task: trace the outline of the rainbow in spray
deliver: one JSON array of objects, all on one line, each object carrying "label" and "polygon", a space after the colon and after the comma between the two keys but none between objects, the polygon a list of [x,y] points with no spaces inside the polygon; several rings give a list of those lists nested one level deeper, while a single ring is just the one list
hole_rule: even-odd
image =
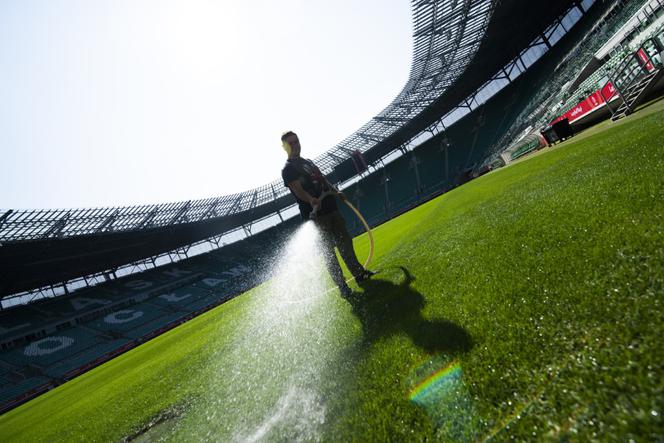
[{"label": "rainbow in spray", "polygon": [[459,360],[455,360],[446,366],[437,370],[415,386],[411,391],[408,398],[415,403],[426,403],[429,398],[433,396],[437,396],[441,390],[451,383],[459,380],[461,376],[461,366]]},{"label": "rainbow in spray", "polygon": [[468,391],[464,384],[461,365],[457,359],[447,363],[446,356],[435,357],[416,368],[414,372],[418,380],[422,380],[413,387],[408,396],[411,401],[422,408],[437,427],[441,441],[473,441],[478,439],[481,421],[474,407]]}]

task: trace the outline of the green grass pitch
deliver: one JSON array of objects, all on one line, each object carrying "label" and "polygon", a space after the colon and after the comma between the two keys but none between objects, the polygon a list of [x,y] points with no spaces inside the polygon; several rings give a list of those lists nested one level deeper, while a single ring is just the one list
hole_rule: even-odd
[{"label": "green grass pitch", "polygon": [[[382,271],[345,301],[336,291],[324,292],[330,277],[315,278],[304,264],[284,259],[282,272],[292,272],[288,279],[263,285],[0,417],[0,441],[117,441],[127,437],[146,440],[199,441],[375,441],[592,440],[662,440],[664,404],[664,303],[664,101],[615,124],[607,123],[564,144],[470,182],[375,229],[376,251],[373,267]],[[355,239],[361,260],[367,252],[367,238]]]}]

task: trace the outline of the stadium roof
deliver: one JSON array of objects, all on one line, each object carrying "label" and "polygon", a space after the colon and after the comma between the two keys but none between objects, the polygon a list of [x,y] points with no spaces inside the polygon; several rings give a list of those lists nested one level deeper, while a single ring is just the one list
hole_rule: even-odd
[{"label": "stadium roof", "polygon": [[[535,2],[524,0],[413,0],[412,5],[414,28],[413,60],[409,79],[403,89],[389,105],[361,128],[314,160],[336,183],[351,178],[356,174],[349,154],[358,149],[370,163],[399,148],[457,106],[518,54],[551,23],[578,1]],[[208,238],[266,217],[293,204],[293,199],[279,180],[245,192],[214,198],[168,204],[129,207],[65,210],[5,211],[0,217],[0,295],[11,294],[110,269]]]}]

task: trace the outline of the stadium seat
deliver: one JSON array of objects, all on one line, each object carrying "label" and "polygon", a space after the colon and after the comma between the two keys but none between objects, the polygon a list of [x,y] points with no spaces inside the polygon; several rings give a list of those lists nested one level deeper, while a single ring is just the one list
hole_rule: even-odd
[{"label": "stadium seat", "polygon": [[124,333],[142,324],[150,322],[160,317],[165,316],[168,312],[154,305],[143,302],[135,304],[125,308],[120,309],[88,323],[85,326],[97,331],[115,331]]},{"label": "stadium seat", "polygon": [[7,340],[15,336],[19,336],[41,328],[47,323],[47,317],[36,311],[30,306],[20,306],[0,312],[0,342]]},{"label": "stadium seat", "polygon": [[117,349],[131,341],[127,339],[117,339],[113,340],[100,342],[89,348],[72,355],[49,366],[44,368],[44,372],[51,377],[60,378],[69,372],[81,367],[101,357],[107,353]]},{"label": "stadium seat", "polygon": [[97,287],[76,291],[73,295],[60,297],[42,302],[35,305],[34,309],[38,310],[48,317],[62,318],[70,316],[76,316],[85,314],[113,304],[120,299]]},{"label": "stadium seat", "polygon": [[44,368],[84,350],[99,344],[103,340],[96,336],[93,332],[77,327],[73,327],[66,330],[60,331],[45,337],[33,341],[25,345],[0,354],[0,359],[16,366],[24,366],[28,364],[33,364],[39,367]]},{"label": "stadium seat", "polygon": [[403,157],[398,160],[386,166],[386,172],[390,179],[388,183],[388,193],[389,197],[388,210],[391,214],[415,202],[418,198],[418,193],[416,177],[411,161],[410,157]]},{"label": "stadium seat", "polygon": [[134,327],[123,331],[127,337],[134,339],[140,339],[155,331],[159,330],[174,322],[178,321],[187,315],[181,311],[176,313],[165,314],[160,317],[144,322],[142,322]]},{"label": "stadium seat", "polygon": [[190,306],[195,301],[210,295],[210,291],[190,285],[181,287],[162,293],[158,293],[153,297],[146,301],[150,304],[154,304],[161,307],[172,308],[176,308],[180,310],[191,310]]},{"label": "stadium seat", "polygon": [[13,399],[40,386],[50,383],[51,380],[42,376],[36,376],[21,381],[17,383],[14,383],[0,387],[0,404]]}]

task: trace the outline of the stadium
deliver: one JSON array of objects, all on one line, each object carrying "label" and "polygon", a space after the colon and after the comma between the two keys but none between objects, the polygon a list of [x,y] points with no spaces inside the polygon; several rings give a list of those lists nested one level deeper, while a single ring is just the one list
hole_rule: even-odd
[{"label": "stadium", "polygon": [[[57,210],[0,210],[0,440],[5,441],[507,441],[664,441],[664,346],[660,343],[664,327],[664,153],[661,146],[664,133],[664,0],[563,0],[548,2],[517,0],[412,0],[413,52],[408,82],[390,103],[359,129],[312,161],[352,204],[340,206],[361,262],[369,255],[377,274],[363,283],[349,278],[352,294],[343,298],[323,268],[304,265],[320,240],[314,223],[302,221],[294,198],[280,179],[241,193],[166,204]],[[349,206],[358,209],[369,231]]]}]

